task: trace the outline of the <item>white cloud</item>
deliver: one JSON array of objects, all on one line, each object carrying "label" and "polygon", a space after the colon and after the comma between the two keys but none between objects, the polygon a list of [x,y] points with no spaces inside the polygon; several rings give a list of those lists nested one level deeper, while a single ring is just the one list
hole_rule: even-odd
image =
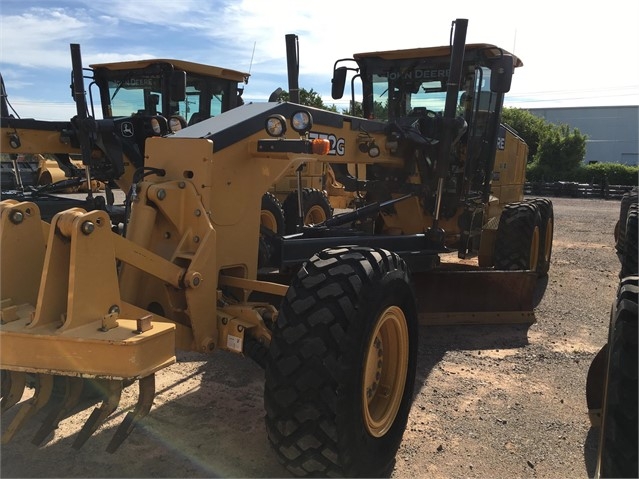
[{"label": "white cloud", "polygon": [[79,15],[75,17],[60,9],[52,9],[48,10],[36,8],[19,15],[2,15],[0,33],[0,56],[2,63],[6,63],[34,68],[39,67],[58,67],[69,64],[69,57],[68,48],[64,57],[62,51],[51,47],[62,41],[69,43],[73,42],[77,37],[84,38],[90,36],[90,23],[81,20]]},{"label": "white cloud", "polygon": [[69,43],[81,43],[84,64],[155,57],[178,58],[251,72],[252,76],[246,88],[245,100],[265,100],[277,86],[287,89],[285,35],[291,33],[299,35],[300,87],[317,91],[330,105],[330,78],[335,60],[360,52],[442,45],[448,43],[451,23],[456,17],[469,19],[467,42],[493,43],[513,52],[522,58],[525,66],[517,70],[507,103],[572,102],[586,106],[596,104],[639,104],[639,60],[630,47],[639,44],[639,32],[635,24],[639,14],[639,3],[620,0],[608,0],[604,8],[590,9],[574,3],[539,0],[533,5],[522,5],[517,8],[505,0],[478,3],[468,0],[436,4],[406,0],[398,0],[382,7],[360,0],[328,0],[312,4],[289,0],[274,3],[261,0],[137,0],[59,0],[53,10],[45,0],[3,0],[0,30],[0,65],[9,91],[19,91],[24,101],[67,101],[70,64]]}]

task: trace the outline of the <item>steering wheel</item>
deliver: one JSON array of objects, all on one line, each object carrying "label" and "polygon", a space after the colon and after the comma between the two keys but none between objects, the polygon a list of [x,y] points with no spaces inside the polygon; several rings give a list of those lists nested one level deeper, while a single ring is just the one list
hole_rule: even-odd
[{"label": "steering wheel", "polygon": [[425,107],[414,107],[410,112],[408,116],[415,117],[425,117],[433,119],[440,115],[434,111],[430,110]]}]

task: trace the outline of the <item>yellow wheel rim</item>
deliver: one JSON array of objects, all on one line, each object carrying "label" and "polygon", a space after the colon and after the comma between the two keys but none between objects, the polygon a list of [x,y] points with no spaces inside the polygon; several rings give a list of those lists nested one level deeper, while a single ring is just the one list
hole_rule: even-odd
[{"label": "yellow wheel rim", "polygon": [[304,218],[304,225],[323,223],[327,218],[326,213],[322,207],[318,205],[315,205],[310,207],[306,214]]},{"label": "yellow wheel rim", "polygon": [[535,226],[532,237],[531,245],[530,250],[530,259],[529,270],[536,270],[538,264],[540,249],[540,234],[539,227]]},{"label": "yellow wheel rim", "polygon": [[544,242],[544,259],[546,263],[550,260],[551,248],[552,247],[553,231],[554,224],[553,223],[553,219],[549,218],[546,225],[545,235]]},{"label": "yellow wheel rim", "polygon": [[406,318],[402,309],[397,306],[390,306],[379,316],[368,346],[364,366],[362,397],[365,427],[373,437],[382,437],[387,433],[393,424],[401,403],[406,381],[408,367],[409,347],[409,336]]}]

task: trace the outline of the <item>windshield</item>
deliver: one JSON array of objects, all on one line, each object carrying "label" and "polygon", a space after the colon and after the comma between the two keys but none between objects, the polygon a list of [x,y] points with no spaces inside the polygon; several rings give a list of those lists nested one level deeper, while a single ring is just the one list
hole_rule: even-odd
[{"label": "windshield", "polygon": [[127,117],[139,113],[157,114],[157,108],[161,103],[162,96],[161,85],[161,78],[158,76],[135,76],[135,78],[132,73],[121,79],[117,80],[109,80],[108,84],[111,107],[111,113],[113,117]]},{"label": "windshield", "polygon": [[141,71],[132,70],[117,78],[108,79],[108,87],[111,112],[107,117],[127,117],[136,114],[154,115],[159,114],[168,118],[172,115],[181,115],[188,124],[217,115],[229,108],[229,94],[236,94],[238,83],[228,80],[188,73],[186,75],[186,95],[184,100],[178,101],[166,97],[169,91],[168,86],[163,88],[163,77],[159,74],[146,74]]},{"label": "windshield", "polygon": [[[426,70],[422,69],[383,72],[371,74],[373,118],[380,120],[387,121],[408,116],[417,116],[424,115],[426,111],[443,114],[445,107],[448,70]],[[468,104],[467,99],[474,98],[478,103],[479,109],[488,110],[491,96],[489,88],[490,84],[490,70],[486,68],[478,68],[473,73],[466,76],[462,81],[457,100],[457,115],[466,116],[468,106],[468,112],[472,111],[472,102]]]}]

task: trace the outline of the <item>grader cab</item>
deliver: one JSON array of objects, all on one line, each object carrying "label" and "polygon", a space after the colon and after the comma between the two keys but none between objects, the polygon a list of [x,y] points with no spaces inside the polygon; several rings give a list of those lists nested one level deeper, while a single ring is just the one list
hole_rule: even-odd
[{"label": "grader cab", "polygon": [[[456,20],[453,45],[436,50],[441,61],[448,56],[450,73],[444,93],[446,106],[440,120],[429,114],[406,123],[402,115],[382,119],[360,118],[288,103],[259,103],[244,105],[174,132],[146,138],[144,164],[133,176],[125,230],[114,232],[107,212],[75,208],[56,214],[50,222],[42,222],[37,204],[10,200],[0,203],[1,281],[0,367],[2,371],[2,413],[20,402],[26,384],[33,383],[35,391],[2,432],[3,444],[17,436],[23,423],[40,411],[50,411],[34,441],[42,444],[96,383],[101,401],[73,443],[79,448],[117,407],[122,389],[138,382],[139,401],[118,429],[107,449],[113,453],[152,406],[155,373],[175,361],[175,349],[212,353],[218,350],[247,355],[265,368],[265,401],[267,437],[290,473],[302,476],[376,476],[389,473],[408,419],[416,374],[418,324],[433,317],[450,322],[533,322],[532,293],[539,270],[541,217],[537,202],[517,201],[511,215],[490,216],[491,153],[472,157],[480,178],[471,189],[461,153],[467,151],[468,120],[456,115],[461,71],[498,75],[503,81],[490,81],[500,107],[517,59],[494,46],[465,47],[466,20]],[[320,161],[329,162],[337,172],[341,165],[360,164],[370,168],[365,184],[344,174],[342,179],[367,193],[365,206],[286,236],[260,234],[262,194],[291,168]],[[86,114],[81,66],[74,65],[74,94],[79,113],[71,122],[76,146],[89,166],[94,158],[110,158],[104,139],[112,135],[113,122],[97,122]],[[261,241],[267,242],[270,268],[257,269]],[[470,264],[470,258],[482,249],[493,265]],[[490,125],[488,138],[498,133],[498,109],[492,109]],[[444,261],[457,245],[462,261]],[[484,233],[497,217],[496,234]],[[125,150],[119,164],[128,163]]]},{"label": "grader cab", "polygon": [[[83,70],[78,45],[71,48],[72,62],[76,70],[80,68],[85,79],[91,80],[87,91],[91,102],[80,98],[87,117],[95,119],[101,116],[102,120],[95,123],[83,122],[84,134],[97,139],[97,129],[101,128],[99,148],[93,152],[90,161],[82,156],[75,130],[80,127],[66,122],[45,122],[9,114],[9,106],[2,82],[2,128],[8,143],[2,152],[29,157],[45,153],[52,160],[38,165],[28,165],[23,161],[3,164],[3,182],[2,199],[37,202],[44,220],[50,221],[55,213],[73,207],[106,210],[112,217],[118,214],[111,189],[117,187],[126,193],[134,181],[133,174],[144,167],[145,141],[148,137],[165,135],[242,105],[243,84],[248,83],[249,74],[231,69],[181,60],[156,58],[131,61],[94,64]],[[103,185],[107,192],[105,203],[102,196],[87,195],[86,199],[70,198],[59,195],[90,183]],[[38,173],[30,176],[23,173],[27,166]],[[100,111],[96,112],[93,101],[99,99]]]}]

